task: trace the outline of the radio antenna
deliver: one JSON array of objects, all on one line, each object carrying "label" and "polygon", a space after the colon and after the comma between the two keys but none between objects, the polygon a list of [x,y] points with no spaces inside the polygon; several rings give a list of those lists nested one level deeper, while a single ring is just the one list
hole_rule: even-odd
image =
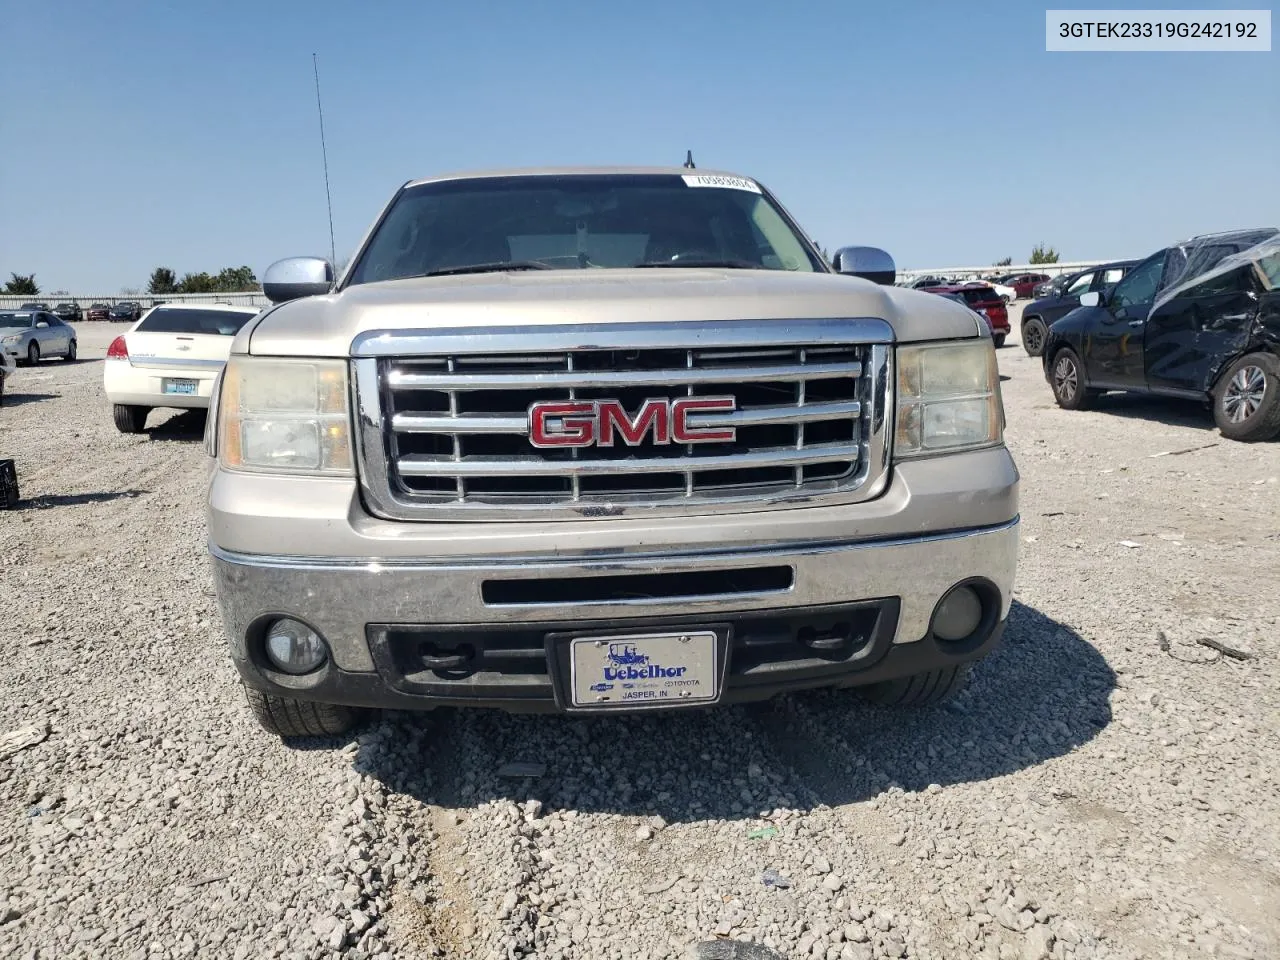
[{"label": "radio antenna", "polygon": [[317,56],[313,51],[313,70],[316,92],[323,166],[331,247],[331,262],[336,270],[336,247],[334,236],[332,205],[325,138],[323,115],[318,74]]}]

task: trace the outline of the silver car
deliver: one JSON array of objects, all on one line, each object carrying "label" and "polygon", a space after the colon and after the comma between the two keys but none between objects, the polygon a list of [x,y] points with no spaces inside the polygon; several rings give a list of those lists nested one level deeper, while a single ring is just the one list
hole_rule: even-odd
[{"label": "silver car", "polygon": [[42,358],[57,357],[67,360],[75,360],[77,351],[76,330],[51,312],[39,311],[0,311],[0,349],[17,362],[35,366]]}]

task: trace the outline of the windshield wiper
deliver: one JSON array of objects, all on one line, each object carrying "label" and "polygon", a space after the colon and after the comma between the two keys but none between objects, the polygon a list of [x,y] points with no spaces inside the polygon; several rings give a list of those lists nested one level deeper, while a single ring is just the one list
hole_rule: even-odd
[{"label": "windshield wiper", "polygon": [[638,268],[718,268],[741,269],[767,269],[761,264],[739,259],[682,259],[678,260],[643,262],[634,265]]},{"label": "windshield wiper", "polygon": [[462,274],[494,272],[556,269],[547,264],[532,260],[521,261],[500,261],[472,264],[429,271],[415,276],[429,277]]}]

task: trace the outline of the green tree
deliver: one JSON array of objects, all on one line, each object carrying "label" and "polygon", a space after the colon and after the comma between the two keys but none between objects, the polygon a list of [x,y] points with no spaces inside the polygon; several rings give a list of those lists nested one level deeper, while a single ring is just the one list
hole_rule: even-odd
[{"label": "green tree", "polygon": [[1012,262],[1012,256],[1007,256],[993,263],[994,266],[1003,267],[1007,266],[1011,266]]},{"label": "green tree", "polygon": [[5,293],[16,295],[34,296],[41,292],[36,282],[34,274],[26,275],[20,275],[16,273],[11,273],[11,279],[5,284]]},{"label": "green tree", "polygon": [[173,270],[167,267],[157,267],[153,271],[148,282],[148,294],[171,294],[177,292],[177,282]]},{"label": "green tree", "polygon": [[197,273],[188,273],[183,276],[177,287],[176,293],[211,293],[216,292],[214,278],[204,271]]},{"label": "green tree", "polygon": [[1030,258],[1029,263],[1034,264],[1053,264],[1058,262],[1059,258],[1058,252],[1054,248],[1049,247],[1041,242],[1034,247]]},{"label": "green tree", "polygon": [[237,268],[224,268],[213,280],[214,289],[218,292],[254,292],[260,288],[255,275],[250,267],[243,265]]}]

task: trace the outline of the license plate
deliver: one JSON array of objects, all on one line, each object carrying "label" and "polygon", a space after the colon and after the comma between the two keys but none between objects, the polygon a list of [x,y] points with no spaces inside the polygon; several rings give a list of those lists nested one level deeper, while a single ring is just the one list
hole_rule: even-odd
[{"label": "license plate", "polygon": [[178,379],[162,378],[162,394],[196,395],[197,391],[197,381],[186,379]]},{"label": "license plate", "polygon": [[716,701],[720,695],[717,683],[718,639],[714,631],[688,632],[575,638],[570,641],[571,686],[573,706],[608,709],[648,706],[679,706]]}]

